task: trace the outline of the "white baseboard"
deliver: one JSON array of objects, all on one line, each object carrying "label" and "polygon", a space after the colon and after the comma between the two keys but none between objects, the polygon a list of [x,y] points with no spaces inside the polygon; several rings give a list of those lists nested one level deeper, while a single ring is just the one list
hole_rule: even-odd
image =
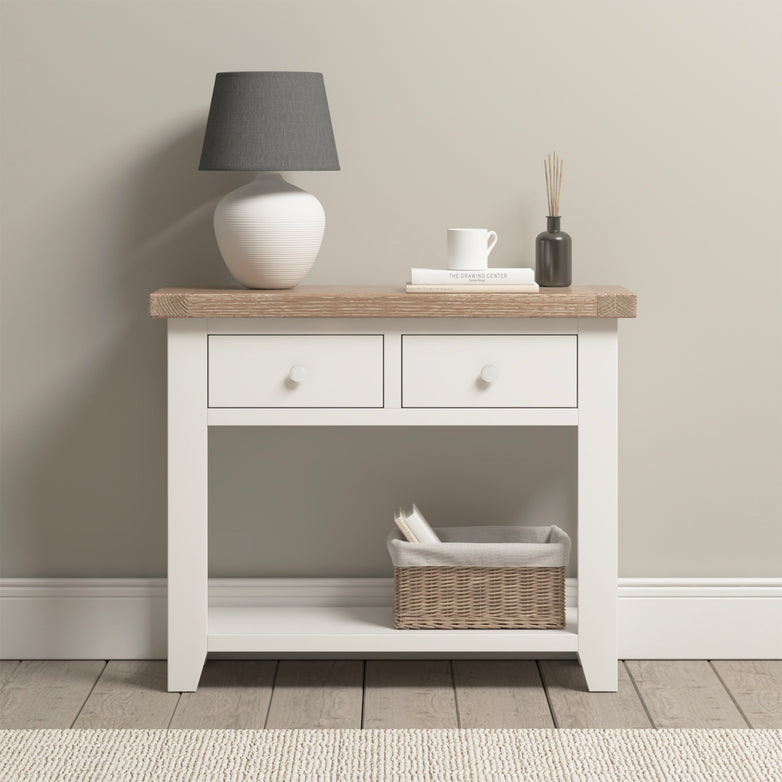
[{"label": "white baseboard", "polygon": [[[0,659],[152,659],[165,657],[165,581],[161,579],[0,579]],[[624,659],[782,659],[782,579],[618,579],[618,656]],[[216,579],[209,582],[211,604],[338,605],[382,605],[391,603],[391,579]],[[574,602],[576,582],[568,580],[568,603]]]},{"label": "white baseboard", "polygon": [[782,659],[782,579],[620,579],[618,583],[618,650],[621,659]]},{"label": "white baseboard", "polygon": [[166,657],[166,588],[164,579],[0,579],[0,659],[157,659]]}]

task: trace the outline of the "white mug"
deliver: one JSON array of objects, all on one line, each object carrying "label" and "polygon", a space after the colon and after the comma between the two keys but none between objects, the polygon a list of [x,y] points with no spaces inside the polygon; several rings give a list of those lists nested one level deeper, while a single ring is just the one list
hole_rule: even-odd
[{"label": "white mug", "polygon": [[488,268],[488,257],[496,244],[497,240],[496,232],[485,229],[461,228],[447,230],[447,267],[451,270],[482,270]]}]

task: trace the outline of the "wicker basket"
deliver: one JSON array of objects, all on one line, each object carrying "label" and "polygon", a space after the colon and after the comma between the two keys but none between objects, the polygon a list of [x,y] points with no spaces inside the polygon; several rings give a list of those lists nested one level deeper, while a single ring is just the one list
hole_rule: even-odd
[{"label": "wicker basket", "polygon": [[[565,627],[565,569],[571,542],[559,528],[482,528],[481,534],[510,537],[500,558],[503,566],[478,566],[444,565],[440,562],[465,560],[482,561],[498,548],[496,539],[490,543],[470,541],[470,532],[478,528],[437,528],[444,544],[411,544],[401,540],[394,531],[389,538],[389,547],[395,560],[394,575],[394,627],[398,629],[559,629]],[[448,551],[449,544],[462,532],[466,538],[455,553]],[[529,532],[538,537],[532,545],[519,541]],[[523,566],[526,558],[532,563],[543,561],[547,566]],[[414,566],[399,565],[409,559],[416,561]],[[554,530],[543,543],[544,530]],[[432,558],[438,563],[431,566],[422,563]],[[507,565],[508,558],[517,560],[517,565]],[[445,546],[445,552],[432,547]]]}]

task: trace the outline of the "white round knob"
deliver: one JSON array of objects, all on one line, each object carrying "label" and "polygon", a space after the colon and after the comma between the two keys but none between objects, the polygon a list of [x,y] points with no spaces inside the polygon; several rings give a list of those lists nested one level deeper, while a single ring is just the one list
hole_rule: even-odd
[{"label": "white round knob", "polygon": [[485,366],[481,369],[480,376],[481,380],[486,383],[491,383],[496,380],[499,375],[499,370],[497,366],[490,364]]},{"label": "white round knob", "polygon": [[289,378],[292,382],[296,383],[300,383],[306,378],[307,374],[307,368],[302,365],[294,365],[291,369],[289,373]]}]

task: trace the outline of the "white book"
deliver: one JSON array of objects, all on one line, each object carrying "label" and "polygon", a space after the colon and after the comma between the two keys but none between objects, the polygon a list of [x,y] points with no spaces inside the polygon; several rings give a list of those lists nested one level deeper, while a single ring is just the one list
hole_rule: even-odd
[{"label": "white book", "polygon": [[455,293],[468,295],[479,293],[539,293],[539,284],[534,283],[521,285],[513,284],[503,284],[499,285],[474,283],[469,285],[428,285],[407,283],[406,288],[406,293]]},{"label": "white book", "polygon": [[394,521],[404,536],[409,542],[420,543],[439,543],[440,539],[428,523],[417,507],[413,504],[412,509],[406,513],[401,507],[394,513]]},{"label": "white book", "polygon": [[415,284],[431,284],[435,285],[452,284],[466,285],[475,284],[530,284],[535,282],[533,268],[524,268],[510,267],[508,268],[490,268],[483,270],[452,270],[446,269],[412,268],[410,283]]},{"label": "white book", "polygon": [[406,515],[401,507],[394,514],[394,521],[402,534],[408,542],[418,543],[419,542],[416,536],[412,533],[407,524]]}]

